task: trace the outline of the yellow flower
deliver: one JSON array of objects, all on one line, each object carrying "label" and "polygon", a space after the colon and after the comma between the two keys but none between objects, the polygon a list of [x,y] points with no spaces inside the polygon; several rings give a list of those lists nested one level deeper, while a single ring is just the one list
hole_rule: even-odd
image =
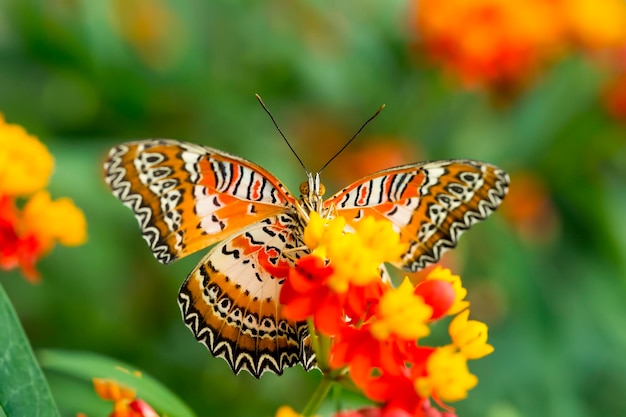
[{"label": "yellow flower", "polygon": [[414,294],[414,289],[408,278],[405,278],[402,284],[396,289],[392,289],[386,292],[382,297],[378,306],[379,312],[377,315],[378,320],[374,321],[370,328],[371,333],[376,339],[381,340],[388,338],[390,334],[394,333],[404,340],[414,340],[426,336],[430,333],[430,329],[426,323],[430,318],[432,314],[432,308],[424,303],[421,297]]},{"label": "yellow flower", "polygon": [[451,283],[455,293],[455,300],[453,304],[447,312],[448,315],[454,315],[464,310],[469,307],[470,303],[464,299],[467,294],[467,290],[462,285],[461,277],[457,275],[453,275],[449,269],[437,266],[427,275],[426,280],[442,280]]},{"label": "yellow flower", "polygon": [[467,359],[451,345],[448,345],[437,349],[429,356],[426,366],[427,370],[427,376],[418,378],[415,382],[415,388],[419,395],[423,397],[427,397],[431,395],[441,400],[450,402],[460,400],[467,397],[467,392],[478,384],[478,378],[474,375],[470,373],[467,367]]},{"label": "yellow flower", "polygon": [[313,250],[319,246],[323,236],[326,230],[326,227],[329,221],[322,219],[320,215],[316,212],[311,212],[310,215],[309,222],[305,228],[303,238],[303,240],[307,247]]},{"label": "yellow flower", "polygon": [[302,415],[294,411],[291,407],[287,406],[281,406],[277,411],[275,417],[302,417]]},{"label": "yellow flower", "polygon": [[23,226],[27,231],[36,235],[43,249],[43,252],[50,250],[56,241],[67,246],[75,246],[83,244],[86,240],[86,221],[84,215],[80,209],[76,207],[69,198],[61,198],[55,201],[52,201],[48,192],[44,191],[40,191],[32,196],[23,209]]},{"label": "yellow flower", "polygon": [[393,262],[400,261],[400,257],[407,249],[408,244],[400,243],[400,236],[393,228],[391,222],[384,220],[377,221],[371,215],[354,224],[355,233],[360,236],[362,244],[366,247],[382,261],[379,263],[386,262]]},{"label": "yellow flower", "polygon": [[338,217],[328,220],[321,219],[317,213],[311,213],[310,221],[304,231],[304,241],[317,257],[330,260],[334,272],[328,282],[330,287],[337,292],[342,293],[348,290],[350,284],[363,286],[380,278],[379,266],[385,262],[392,262],[399,261],[401,255],[406,249],[406,244],[400,243],[399,235],[394,231],[390,222],[383,220],[377,221],[370,216],[353,224],[354,229],[346,225],[346,220],[342,217]]},{"label": "yellow flower", "polygon": [[486,324],[475,320],[468,320],[470,310],[465,310],[454,318],[449,325],[449,333],[452,339],[453,343],[467,359],[479,359],[493,352],[494,348],[487,343],[488,333],[488,328]]},{"label": "yellow flower", "polygon": [[25,196],[45,187],[52,172],[53,166],[53,159],[46,147],[33,136],[29,135],[21,126],[13,124],[7,124],[0,113],[0,194],[12,196]]},{"label": "yellow flower", "polygon": [[623,0],[562,0],[562,4],[568,24],[574,38],[584,46],[593,49],[616,47],[623,46],[626,42],[626,2]]}]

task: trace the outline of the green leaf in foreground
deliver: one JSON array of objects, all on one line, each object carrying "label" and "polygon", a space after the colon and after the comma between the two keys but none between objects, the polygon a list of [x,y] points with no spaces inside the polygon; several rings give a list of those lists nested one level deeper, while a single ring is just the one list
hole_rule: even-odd
[{"label": "green leaf in foreground", "polygon": [[58,417],[59,414],[49,388],[41,370],[38,365],[14,309],[1,285],[0,288],[0,417]]},{"label": "green leaf in foreground", "polygon": [[136,390],[137,397],[145,401],[160,414],[170,417],[195,417],[194,413],[182,400],[156,380],[143,372],[139,372],[132,367],[119,361],[96,354],[84,352],[53,350],[41,350],[38,355],[41,364],[44,369],[57,372],[83,380],[90,385],[93,378],[111,379],[126,387]]}]

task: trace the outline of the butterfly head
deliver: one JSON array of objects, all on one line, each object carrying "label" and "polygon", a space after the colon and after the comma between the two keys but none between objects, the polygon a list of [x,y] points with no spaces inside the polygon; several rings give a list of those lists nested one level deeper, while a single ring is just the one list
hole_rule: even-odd
[{"label": "butterfly head", "polygon": [[322,199],[325,192],[325,187],[320,181],[320,177],[319,173],[307,173],[308,180],[300,184],[301,202],[307,207],[309,211],[318,211],[322,206]]},{"label": "butterfly head", "polygon": [[308,180],[301,183],[299,189],[302,197],[307,198],[311,200],[322,198],[325,193],[325,186],[321,182],[319,173],[307,173]]}]

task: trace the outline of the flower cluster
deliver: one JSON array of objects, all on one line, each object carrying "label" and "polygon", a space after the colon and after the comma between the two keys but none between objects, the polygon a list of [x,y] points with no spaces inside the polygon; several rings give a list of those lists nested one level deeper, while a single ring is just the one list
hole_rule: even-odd
[{"label": "flower cluster", "polygon": [[[430,398],[448,410],[444,403],[463,399],[477,383],[477,378],[469,372],[466,361],[481,358],[494,350],[487,342],[487,325],[469,319],[469,303],[464,300],[466,293],[459,277],[440,267],[432,269],[425,280],[414,286],[407,278],[395,288],[382,266],[382,262],[398,262],[406,247],[388,221],[375,221],[371,216],[348,226],[343,218],[323,219],[316,213],[312,213],[309,225],[305,229],[304,241],[312,252],[299,259],[286,280],[280,295],[284,315],[294,320],[309,320],[312,325],[312,342],[320,367],[324,373],[339,380],[347,373],[354,384],[371,399],[383,404],[382,411],[402,410],[403,415],[417,416],[436,415],[425,411],[430,405]],[[448,330],[452,342],[443,346],[427,346],[422,341],[430,334],[432,323],[452,315]]]},{"label": "flower cluster", "polygon": [[[55,201],[51,200],[49,193],[44,190],[53,169],[53,158],[44,145],[18,125],[7,124],[0,114],[0,268],[8,270],[19,266],[25,277],[34,283],[40,278],[35,268],[36,261],[52,250],[56,242],[69,246],[81,245],[86,239],[86,223],[83,213],[67,198],[61,198]],[[20,208],[21,198],[29,198]]]},{"label": "flower cluster", "polygon": [[616,48],[626,45],[626,3],[621,0],[414,0],[412,27],[421,45],[433,60],[469,84],[494,85],[508,85],[521,83],[545,64],[562,55],[563,51],[574,49],[594,51]]},{"label": "flower cluster", "polygon": [[[142,400],[136,398],[136,392],[119,384],[114,380],[94,378],[93,381],[95,390],[99,397],[105,400],[114,402],[113,411],[108,417],[159,417],[152,407]],[[78,417],[85,417],[84,414],[79,414]]]}]

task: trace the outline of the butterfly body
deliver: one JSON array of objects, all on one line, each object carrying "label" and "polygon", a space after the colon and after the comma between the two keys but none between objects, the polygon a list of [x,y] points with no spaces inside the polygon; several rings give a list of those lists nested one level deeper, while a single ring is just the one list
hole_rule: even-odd
[{"label": "butterfly body", "polygon": [[310,348],[306,324],[289,321],[282,315],[278,297],[282,283],[296,260],[309,252],[301,239],[311,211],[316,211],[326,218],[338,215],[345,217],[350,224],[368,216],[389,220],[409,247],[398,266],[408,271],[415,271],[437,261],[445,250],[455,246],[461,233],[496,209],[507,191],[508,175],[496,167],[475,161],[457,160],[413,164],[381,171],[364,177],[325,200],[319,174],[310,174],[301,188],[302,195],[297,200],[278,179],[261,167],[246,160],[212,148],[171,140],[160,139],[126,143],[113,148],[105,164],[106,180],[116,197],[134,212],[145,239],[157,260],[166,264],[216,243],[182,285],[178,299],[185,322],[198,340],[207,346],[214,356],[223,357],[235,373],[245,369],[258,377],[265,371],[281,373],[284,368],[300,363],[306,370],[314,366],[314,356]]}]

